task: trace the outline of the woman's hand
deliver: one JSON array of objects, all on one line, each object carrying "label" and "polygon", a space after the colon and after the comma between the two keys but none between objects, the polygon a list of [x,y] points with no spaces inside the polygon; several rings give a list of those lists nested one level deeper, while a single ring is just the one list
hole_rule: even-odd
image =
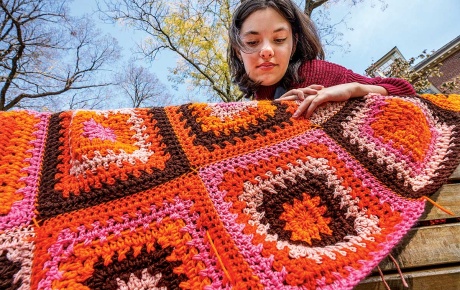
[{"label": "woman's hand", "polygon": [[309,86],[304,88],[292,89],[283,94],[283,95],[275,101],[299,100],[304,101],[305,97],[316,94],[322,89],[325,87],[321,85],[311,85]]},{"label": "woman's hand", "polygon": [[[293,117],[298,117],[305,113],[305,118],[309,118],[317,107],[327,102],[336,101],[334,102],[346,101],[353,97],[358,97],[366,95],[369,93],[378,93],[383,95],[387,95],[387,91],[383,87],[372,85],[365,85],[357,83],[347,83],[326,88],[317,85],[313,85],[306,88],[290,90],[278,99],[278,101],[291,100],[298,100],[302,101],[297,110],[293,115]],[[303,97],[299,91],[304,92]]]}]

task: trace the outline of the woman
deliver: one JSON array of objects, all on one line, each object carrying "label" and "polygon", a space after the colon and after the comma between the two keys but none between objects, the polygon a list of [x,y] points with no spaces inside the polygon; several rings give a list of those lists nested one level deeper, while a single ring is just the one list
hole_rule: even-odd
[{"label": "woman", "polygon": [[343,67],[323,60],[324,52],[314,25],[306,15],[290,0],[250,0],[242,3],[235,11],[229,32],[230,46],[230,66],[233,80],[247,96],[251,96],[258,100],[268,99],[291,100],[301,100],[302,102],[293,116],[297,117],[303,114],[308,118],[319,105],[331,101],[344,101],[350,98],[363,96],[369,93],[377,93],[383,95],[411,95],[415,94],[413,87],[405,80],[393,78],[368,78],[355,73]]}]

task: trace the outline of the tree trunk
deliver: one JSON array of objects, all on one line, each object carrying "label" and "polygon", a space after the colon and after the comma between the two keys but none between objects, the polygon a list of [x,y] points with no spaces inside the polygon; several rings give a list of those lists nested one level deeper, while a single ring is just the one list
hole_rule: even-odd
[{"label": "tree trunk", "polygon": [[313,10],[319,7],[328,1],[329,0],[316,0],[318,1],[312,0],[305,0],[305,6],[304,13],[308,16],[310,17]]}]

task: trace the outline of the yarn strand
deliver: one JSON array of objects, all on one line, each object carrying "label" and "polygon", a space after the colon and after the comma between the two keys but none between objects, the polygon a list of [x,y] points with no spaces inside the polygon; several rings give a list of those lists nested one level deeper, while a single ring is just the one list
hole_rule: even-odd
[{"label": "yarn strand", "polygon": [[455,214],[451,211],[442,206],[433,200],[426,196],[422,196],[421,198],[429,202],[433,205],[438,208],[442,211],[452,216],[455,216]]},{"label": "yarn strand", "polygon": [[206,235],[213,251],[216,256],[221,267],[226,277],[231,284],[232,282],[232,281],[231,277],[226,268],[219,254],[209,233],[209,231],[206,231]]},{"label": "yarn strand", "polygon": [[377,266],[378,271],[380,275],[382,281],[387,290],[391,290],[391,289],[387,283],[384,277],[384,275],[380,267],[381,266]]},{"label": "yarn strand", "polygon": [[399,274],[404,287],[408,288],[409,286],[406,281],[399,265],[398,261],[394,258],[392,254],[388,254],[389,258],[391,259],[397,270]]}]

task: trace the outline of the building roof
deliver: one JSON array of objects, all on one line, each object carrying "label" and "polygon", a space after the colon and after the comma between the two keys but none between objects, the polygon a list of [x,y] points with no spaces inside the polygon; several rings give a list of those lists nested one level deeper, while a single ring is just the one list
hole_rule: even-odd
[{"label": "building roof", "polygon": [[397,47],[398,46],[394,46],[393,48],[378,60],[371,65],[371,66],[366,69],[366,72],[369,76],[372,69],[377,68],[377,70],[385,66],[386,67],[389,63],[393,62],[395,58],[401,58],[405,60],[405,58]]},{"label": "building roof", "polygon": [[423,69],[433,63],[437,63],[441,61],[442,61],[442,59],[446,58],[460,49],[460,35],[436,51],[429,57],[420,62],[414,66],[414,70],[417,71]]}]

